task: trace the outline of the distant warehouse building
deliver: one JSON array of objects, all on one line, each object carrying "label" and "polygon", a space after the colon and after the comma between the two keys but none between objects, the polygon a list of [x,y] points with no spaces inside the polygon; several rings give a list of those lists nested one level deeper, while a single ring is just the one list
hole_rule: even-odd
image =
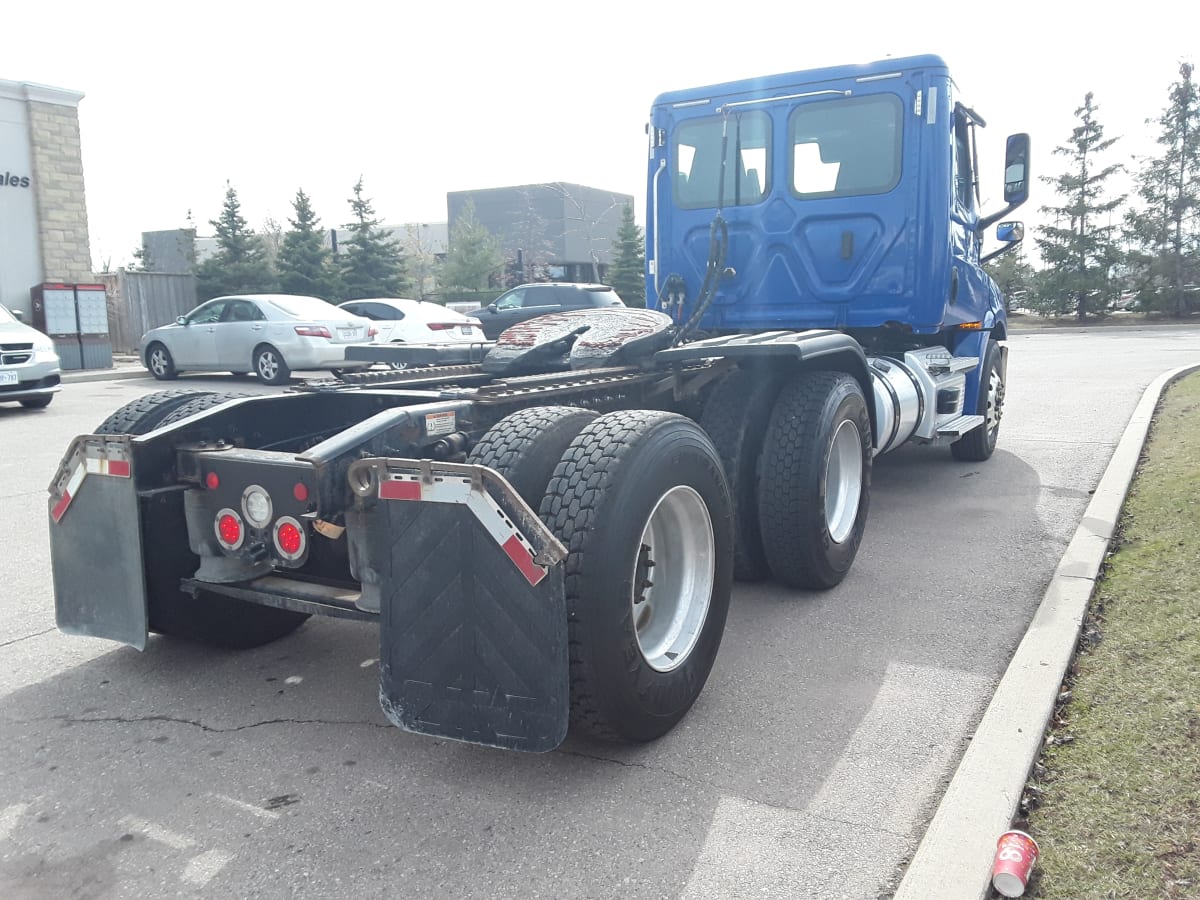
[{"label": "distant warehouse building", "polygon": [[476,219],[498,239],[505,258],[511,264],[521,261],[525,278],[540,276],[562,281],[603,281],[607,275],[625,204],[633,205],[632,195],[563,182],[451,192],[447,194],[448,220],[451,235],[469,200],[474,203]]}]

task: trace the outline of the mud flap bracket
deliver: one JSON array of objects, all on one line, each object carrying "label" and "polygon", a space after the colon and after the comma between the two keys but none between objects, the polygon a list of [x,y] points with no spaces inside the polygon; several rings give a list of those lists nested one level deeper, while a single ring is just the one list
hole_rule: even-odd
[{"label": "mud flap bracket", "polygon": [[567,629],[563,573],[566,550],[499,474],[485,467],[404,459],[366,459],[354,463],[348,475],[357,499],[346,525],[358,577],[380,608],[380,703],[388,719],[405,730],[502,748],[538,752],[554,749],[566,735],[569,707]]}]

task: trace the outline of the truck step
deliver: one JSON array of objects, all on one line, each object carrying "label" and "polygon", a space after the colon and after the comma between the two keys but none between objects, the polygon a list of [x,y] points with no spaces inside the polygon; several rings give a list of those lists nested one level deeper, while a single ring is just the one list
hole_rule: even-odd
[{"label": "truck step", "polygon": [[942,437],[959,437],[965,434],[984,423],[984,416],[978,415],[961,415],[942,424],[937,427],[937,434]]},{"label": "truck step", "polygon": [[975,369],[979,363],[979,357],[955,356],[948,353],[921,353],[920,358],[932,375],[940,372],[949,373],[965,372]]}]

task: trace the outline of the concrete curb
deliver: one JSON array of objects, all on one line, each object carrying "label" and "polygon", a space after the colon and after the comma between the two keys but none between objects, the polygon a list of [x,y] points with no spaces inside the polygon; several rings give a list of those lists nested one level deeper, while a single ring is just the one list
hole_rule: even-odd
[{"label": "concrete curb", "polygon": [[1059,564],[1026,633],[1018,647],[897,890],[893,900],[921,900],[981,898],[990,890],[990,876],[996,840],[1010,827],[1030,771],[1039,754],[1061,683],[1074,654],[1082,623],[1125,498],[1134,476],[1156,406],[1166,385],[1200,368],[1196,363],[1165,372],[1148,386],[1134,411],[1078,527]]},{"label": "concrete curb", "polygon": [[115,367],[111,369],[105,369],[74,371],[63,372],[61,376],[61,383],[66,384],[143,377],[152,377],[147,369],[140,367]]}]

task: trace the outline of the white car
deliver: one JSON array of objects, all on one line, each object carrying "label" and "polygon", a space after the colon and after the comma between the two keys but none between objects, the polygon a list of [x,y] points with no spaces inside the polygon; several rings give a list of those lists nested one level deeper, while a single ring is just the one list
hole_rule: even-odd
[{"label": "white car", "polygon": [[373,339],[374,343],[411,343],[430,344],[483,342],[485,338],[479,320],[462,314],[435,303],[407,299],[369,298],[343,302],[339,307],[350,313],[371,320],[378,333]]},{"label": "white car", "polygon": [[292,370],[363,368],[370,364],[345,361],[346,345],[368,342],[374,337],[372,323],[317,297],[276,294],[251,294],[213,298],[171,324],[148,331],[139,342],[139,356],[157,380],[174,379],[179,372],[225,370],[239,375],[253,370],[264,383],[275,385],[288,382]]},{"label": "white car", "polygon": [[21,322],[4,306],[0,304],[0,402],[18,402],[26,408],[41,408],[48,405],[60,388],[60,362],[51,339],[41,332]]}]

